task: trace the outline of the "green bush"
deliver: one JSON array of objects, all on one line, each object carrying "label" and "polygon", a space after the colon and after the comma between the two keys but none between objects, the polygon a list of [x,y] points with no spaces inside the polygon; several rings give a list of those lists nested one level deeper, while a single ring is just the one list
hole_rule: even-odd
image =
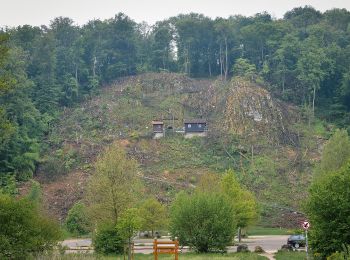
[{"label": "green bush", "polygon": [[54,154],[48,156],[42,166],[42,170],[49,179],[54,179],[62,175],[66,174],[75,167],[78,162],[77,157],[77,152],[74,150],[68,147],[64,148],[66,149],[60,149],[56,150]]},{"label": "green bush", "polygon": [[171,210],[171,220],[170,229],[173,236],[179,238],[180,244],[194,247],[195,251],[202,252],[225,251],[227,246],[232,242],[237,225],[234,216],[234,211],[231,203],[224,195],[213,193],[208,194],[200,192],[197,192],[193,195],[188,195],[184,193],[180,193],[173,204]]},{"label": "green bush", "polygon": [[54,155],[47,158],[45,162],[44,162],[42,166],[42,170],[45,174],[46,177],[50,179],[54,179],[62,175],[64,175],[68,172],[64,165],[64,163],[61,158],[58,157]]},{"label": "green bush", "polygon": [[107,255],[110,254],[118,254],[123,253],[124,245],[123,239],[119,233],[117,231],[116,226],[110,223],[105,223],[98,226],[96,233],[93,238],[93,243],[95,250],[96,253]]},{"label": "green bush", "polygon": [[0,174],[0,195],[1,193],[4,194],[14,195],[19,192],[18,191],[16,183],[15,175],[13,174]]},{"label": "green bush", "polygon": [[66,227],[69,232],[75,235],[85,235],[89,233],[89,225],[88,218],[86,214],[86,209],[84,204],[80,202],[77,202],[69,211],[66,220]]},{"label": "green bush", "polygon": [[342,260],[346,259],[343,253],[339,252],[335,252],[337,253],[333,253],[331,256],[327,257],[327,260]]},{"label": "green bush", "polygon": [[350,245],[346,246],[348,245],[343,245],[343,250],[340,252],[336,252],[331,255],[328,258],[327,256],[327,260],[339,260],[350,259]]},{"label": "green bush", "polygon": [[26,199],[22,199],[18,200],[6,195],[0,195],[0,259],[26,259],[32,256],[52,249],[61,237],[61,233],[58,225],[46,217],[41,214],[35,204]]}]

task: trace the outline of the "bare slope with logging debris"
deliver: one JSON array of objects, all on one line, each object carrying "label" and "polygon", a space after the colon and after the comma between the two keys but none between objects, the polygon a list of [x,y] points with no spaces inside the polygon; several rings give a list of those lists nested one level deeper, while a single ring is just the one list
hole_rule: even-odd
[{"label": "bare slope with logging debris", "polygon": [[[127,150],[129,155],[139,162],[142,172],[140,176],[145,182],[149,192],[154,193],[162,202],[169,202],[179,189],[187,189],[195,186],[202,175],[209,172],[220,173],[229,168],[234,168],[241,182],[254,192],[259,200],[270,205],[275,203],[286,208],[297,208],[299,204],[298,199],[306,195],[304,189],[308,183],[310,168],[312,166],[311,155],[318,154],[317,145],[309,141],[314,139],[313,134],[306,129],[296,108],[291,107],[273,98],[265,88],[238,79],[228,82],[217,80],[198,80],[189,78],[181,74],[165,73],[149,73],[131,77],[123,78],[103,88],[100,94],[83,103],[79,107],[66,109],[62,114],[62,118],[53,129],[48,140],[50,148],[43,159],[37,178],[42,182],[47,205],[52,213],[62,219],[75,201],[83,198],[84,185],[89,175],[93,173],[94,163],[99,153],[112,142],[116,141]],[[187,140],[180,134],[168,132],[167,137],[159,140],[152,140],[151,120],[164,118],[166,126],[182,129],[183,119],[206,118],[209,126],[209,137]],[[79,187],[78,192],[71,192],[72,187]]]}]

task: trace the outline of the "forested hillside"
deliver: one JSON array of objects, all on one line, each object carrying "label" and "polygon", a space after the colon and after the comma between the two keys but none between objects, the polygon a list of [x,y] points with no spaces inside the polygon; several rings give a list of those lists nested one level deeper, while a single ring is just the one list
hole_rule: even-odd
[{"label": "forested hillside", "polygon": [[[295,207],[295,203],[286,198],[294,193],[302,197],[315,161],[319,159],[322,143],[334,126],[349,129],[350,117],[350,12],[344,9],[334,9],[321,13],[310,6],[292,9],[281,19],[273,19],[269,13],[260,13],[250,17],[237,16],[213,19],[194,13],[173,17],[150,26],[144,23],[138,24],[121,12],[107,21],[93,20],[82,26],[77,26],[71,18],[57,17],[47,26],[36,27],[25,25],[14,28],[2,28],[0,36],[0,188],[2,192],[16,194],[18,182],[29,180],[37,173],[52,180],[70,172],[88,173],[92,163],[101,149],[117,138],[139,162],[145,175],[160,178],[164,175],[175,173],[168,181],[196,184],[196,174],[212,171],[219,172],[232,167],[239,172],[240,181],[253,190],[261,201],[278,201],[281,205]],[[157,142],[149,140],[150,120],[168,115],[164,111],[176,116],[178,125],[186,117],[203,117],[209,120],[212,132],[207,140],[186,141],[176,136]],[[171,197],[171,188],[163,187],[161,192],[168,192],[163,198]],[[244,107],[252,108],[253,119],[244,117],[248,112]],[[260,116],[264,119],[266,124],[259,123]],[[280,197],[281,192],[286,194],[285,198]]]}]

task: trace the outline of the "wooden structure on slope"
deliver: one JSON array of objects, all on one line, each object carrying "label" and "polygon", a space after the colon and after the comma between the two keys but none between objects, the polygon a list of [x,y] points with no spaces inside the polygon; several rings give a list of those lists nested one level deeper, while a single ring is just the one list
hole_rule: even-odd
[{"label": "wooden structure on slope", "polygon": [[153,122],[152,120],[153,130],[153,137],[154,139],[158,139],[164,137],[164,125],[163,121],[155,120]]},{"label": "wooden structure on slope", "polygon": [[204,119],[186,119],[188,120],[184,120],[185,136],[185,138],[191,138],[195,136],[199,136],[202,137],[207,136],[207,132],[208,130],[207,125],[207,121]]}]

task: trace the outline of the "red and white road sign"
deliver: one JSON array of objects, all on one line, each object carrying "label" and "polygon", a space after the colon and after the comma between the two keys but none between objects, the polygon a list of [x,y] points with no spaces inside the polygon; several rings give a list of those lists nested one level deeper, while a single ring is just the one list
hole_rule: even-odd
[{"label": "red and white road sign", "polygon": [[308,221],[304,221],[302,225],[302,226],[304,230],[308,230],[310,227],[310,223]]}]

